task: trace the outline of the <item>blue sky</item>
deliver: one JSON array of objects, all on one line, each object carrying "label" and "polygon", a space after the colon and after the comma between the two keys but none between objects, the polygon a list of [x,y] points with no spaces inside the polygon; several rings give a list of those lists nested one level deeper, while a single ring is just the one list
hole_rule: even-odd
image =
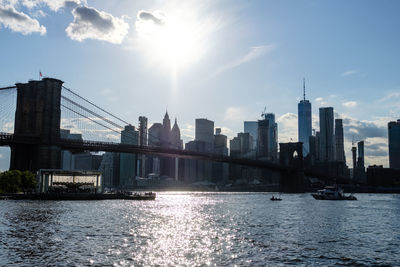
[{"label": "blue sky", "polygon": [[[278,120],[279,142],[297,140],[297,103],[302,95],[302,78],[306,77],[307,97],[313,105],[313,125],[318,131],[318,107],[333,105],[337,118],[344,118],[346,154],[349,164],[351,139],[366,141],[366,163],[388,165],[387,152],[387,122],[400,118],[400,34],[399,1],[230,1],[126,1],[36,0],[12,1],[0,0],[0,87],[38,78],[39,68],[45,76],[62,79],[68,87],[135,125],[140,115],[148,116],[150,123],[161,122],[166,109],[172,118],[177,117],[185,142],[194,137],[194,119],[204,117],[215,121],[215,126],[223,128],[223,132],[230,137],[243,130],[243,120],[257,120],[266,105],[268,112],[274,112]],[[8,149],[1,148],[0,169],[8,168]]]}]

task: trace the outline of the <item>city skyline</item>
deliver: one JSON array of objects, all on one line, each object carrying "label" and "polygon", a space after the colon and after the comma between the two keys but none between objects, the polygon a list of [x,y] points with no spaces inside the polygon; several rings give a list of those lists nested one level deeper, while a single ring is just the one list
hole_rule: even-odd
[{"label": "city skyline", "polygon": [[[209,118],[231,139],[243,130],[243,121],[254,121],[260,118],[262,109],[267,105],[267,112],[275,113],[279,127],[279,143],[297,139],[297,103],[302,97],[302,76],[307,78],[307,97],[312,104],[313,128],[318,129],[318,108],[332,106],[336,110],[335,118],[343,118],[346,159],[349,166],[351,142],[365,140],[365,164],[382,164],[388,167],[387,122],[398,120],[400,103],[398,65],[399,55],[396,49],[400,40],[396,32],[396,10],[399,5],[395,1],[380,5],[370,1],[360,1],[322,4],[317,1],[281,2],[238,2],[227,6],[225,1],[201,3],[189,2],[178,8],[176,1],[124,3],[115,5],[102,1],[76,1],[77,6],[62,7],[63,1],[52,2],[46,1],[16,2],[0,1],[0,38],[7,41],[1,44],[7,64],[1,67],[1,86],[11,85],[18,81],[38,78],[39,70],[45,75],[64,79],[67,86],[94,100],[97,104],[120,115],[137,126],[137,119],[141,114],[149,117],[149,126],[158,121],[166,108],[179,118],[183,142],[194,139],[194,118]],[[192,40],[205,40],[199,46],[203,52],[198,58],[189,57],[191,62],[175,62],[183,65],[173,73],[162,55],[150,55],[142,46],[154,40],[139,39],[158,22],[166,24],[184,20],[197,34]],[[89,12],[98,16],[98,22],[107,21],[122,31],[107,36],[95,31],[86,36],[79,36],[79,29]],[[9,14],[20,14],[20,20],[11,20]],[[182,33],[186,37],[185,29],[177,29],[176,33]],[[92,20],[90,28],[100,29]],[[335,41],[335,46],[328,44],[334,39],[346,42]],[[325,33],[325,27],[330,27],[329,36]],[[150,18],[152,27],[145,27]],[[374,26],[367,21],[373,17]],[[286,19],[280,19],[278,14],[283,14]],[[247,18],[248,11],[255,16]],[[0,153],[5,158],[3,148]],[[226,46],[227,39],[231,45]]]}]

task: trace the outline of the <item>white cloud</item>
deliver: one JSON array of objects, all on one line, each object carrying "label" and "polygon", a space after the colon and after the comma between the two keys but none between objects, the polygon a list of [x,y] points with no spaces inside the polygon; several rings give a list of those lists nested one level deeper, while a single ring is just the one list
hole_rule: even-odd
[{"label": "white cloud", "polygon": [[359,73],[359,71],[357,70],[349,70],[341,74],[343,76],[348,76],[353,75]]},{"label": "white cloud", "polygon": [[355,101],[345,101],[347,102],[343,102],[342,104],[345,108],[346,107],[350,108],[355,107],[357,106],[357,102]]},{"label": "white cloud", "polygon": [[279,117],[277,120],[278,125],[279,129],[278,138],[279,138],[278,142],[294,142],[298,140],[298,135],[297,130],[298,132],[298,118],[296,114],[292,113],[286,113]]},{"label": "white cloud", "polygon": [[246,118],[247,111],[246,108],[242,107],[237,107],[233,106],[231,107],[227,107],[225,111],[224,118],[225,121],[235,122],[240,121],[244,121]]},{"label": "white cloud", "polygon": [[0,26],[1,24],[5,27],[10,29],[15,32],[19,32],[25,35],[33,33],[40,33],[40,35],[46,34],[46,28],[40,24],[38,20],[32,18],[23,12],[19,12],[11,5],[4,6],[0,5]]},{"label": "white cloud", "polygon": [[85,0],[34,0],[21,0],[21,4],[29,9],[33,9],[44,5],[47,5],[51,10],[56,12],[63,8],[74,8],[80,5],[86,4]]},{"label": "white cloud", "polygon": [[108,13],[96,9],[91,7],[81,6],[75,8],[72,13],[74,17],[74,21],[66,28],[66,32],[69,37],[73,40],[82,41],[86,39],[93,39],[106,41],[115,44],[121,44],[128,32],[129,27],[128,23],[125,22],[123,18],[117,18]]},{"label": "white cloud", "polygon": [[180,130],[181,130],[181,136],[184,142],[185,143],[189,141],[194,140],[195,136],[195,126],[187,123],[182,126]]},{"label": "white cloud", "polygon": [[245,55],[226,64],[217,69],[212,76],[216,76],[230,69],[235,68],[241,65],[256,59],[268,53],[269,53],[275,49],[275,45],[265,45],[261,46],[258,46],[250,47],[250,51],[246,54]]},{"label": "white cloud", "polygon": [[325,98],[319,97],[318,97],[314,100],[318,103],[316,104],[320,106],[325,106],[329,104],[323,99]]}]

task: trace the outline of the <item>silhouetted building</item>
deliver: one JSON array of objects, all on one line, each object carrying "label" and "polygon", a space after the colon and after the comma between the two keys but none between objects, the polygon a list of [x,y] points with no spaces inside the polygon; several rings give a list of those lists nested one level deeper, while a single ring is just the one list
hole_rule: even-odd
[{"label": "silhouetted building", "polygon": [[345,154],[344,149],[344,142],[343,127],[343,123],[342,119],[336,119],[335,122],[335,133],[336,153],[336,159],[337,161],[346,162]]},{"label": "silhouetted building", "polygon": [[[268,142],[270,133],[269,130],[269,121],[264,119],[262,120],[258,120],[258,130],[257,149],[257,158],[266,158],[268,157],[269,145],[270,143]],[[232,147],[231,150],[232,152]]]},{"label": "silhouetted building", "polygon": [[303,143],[303,157],[307,156],[310,151],[309,137],[312,135],[312,113],[311,104],[309,100],[306,100],[305,95],[305,82],[303,79],[303,100],[301,100],[298,104],[298,141]]},{"label": "silhouetted building", "polygon": [[[217,183],[220,182],[225,182],[228,180],[229,172],[229,165],[226,163],[217,162],[213,162],[212,165],[212,181]],[[214,153],[218,155],[228,156],[229,152],[227,146],[227,136],[222,134],[221,133],[221,128],[216,128],[216,133],[214,136]]]},{"label": "silhouetted building", "polygon": [[[183,141],[182,141],[179,127],[177,123],[177,119],[175,117],[175,122],[172,128],[170,136],[170,140],[172,144],[171,144],[173,149],[183,149]],[[173,177],[177,180],[178,180],[180,164],[180,162],[184,162],[183,161],[178,159],[179,158],[173,158],[173,165],[174,163],[173,170]]]},{"label": "silhouetted building", "polygon": [[320,157],[320,161],[326,162],[327,161],[335,161],[335,156],[334,133],[334,115],[332,107],[327,107],[325,108],[320,108],[319,111],[320,134],[319,141],[319,145],[320,149],[319,151]]},{"label": "silhouetted building", "polygon": [[[139,145],[142,146],[147,146],[148,144],[148,121],[147,117],[143,116],[139,116]],[[143,155],[139,155],[139,165],[138,163],[139,171],[138,169],[139,176],[144,177],[146,176],[146,155],[142,154]]]},{"label": "silhouetted building", "polygon": [[244,133],[250,133],[253,138],[253,144],[251,149],[256,149],[257,145],[258,135],[258,122],[256,121],[244,121]]},{"label": "silhouetted building", "polygon": [[353,169],[353,177],[359,181],[357,182],[365,183],[366,181],[365,169],[364,160],[364,141],[361,141],[357,143],[358,152],[357,165],[355,169]]},{"label": "silhouetted building", "polygon": [[[161,146],[161,139],[163,127],[161,123],[155,123],[149,128],[148,133],[148,145],[152,147],[156,147]],[[154,155],[149,155],[148,157],[147,155],[146,168],[146,174],[153,173],[157,175],[160,175],[160,162],[159,157],[153,156]]]},{"label": "silhouetted building", "polygon": [[148,131],[148,121],[147,117],[143,116],[140,116],[139,119],[139,145],[143,146],[147,146],[148,142],[148,137],[147,139]]},{"label": "silhouetted building", "polygon": [[[136,163],[137,158],[135,154],[127,153],[120,153],[120,182],[119,186],[123,188],[130,188],[134,186],[136,177],[137,165],[137,161]],[[127,125],[121,133],[121,143],[124,144],[139,145],[139,132],[135,130],[135,127],[131,125]]]},{"label": "silhouetted building", "polygon": [[278,158],[278,126],[276,122],[275,121],[275,114],[271,113],[267,113],[266,115],[265,113],[265,120],[269,121],[268,128],[269,133],[268,136],[268,158],[271,160],[276,161]]},{"label": "silhouetted building", "polygon": [[361,168],[365,168],[364,159],[364,141],[361,141],[357,143],[358,149],[358,154],[357,167]]},{"label": "silhouetted building", "polygon": [[213,145],[214,137],[214,122],[207,119],[196,119],[195,122],[195,140],[198,141],[202,141],[208,143],[210,146],[207,148],[209,152],[210,151]]},{"label": "silhouetted building", "polygon": [[97,155],[89,153],[83,153],[79,154],[73,154],[72,158],[73,162],[73,169],[76,170],[98,170],[100,166],[102,159],[102,155]]},{"label": "silhouetted building", "polygon": [[396,169],[400,169],[400,119],[396,121],[398,122],[393,121],[388,123],[388,136],[389,156],[389,164],[390,168]]},{"label": "silhouetted building", "polygon": [[275,122],[275,115],[272,113],[263,114],[265,119],[258,121],[258,130],[257,149],[257,153],[256,151],[257,158],[263,158],[269,160],[276,161],[278,157],[277,154],[277,125]]},{"label": "silhouetted building", "polygon": [[119,181],[120,157],[120,153],[110,152],[106,152],[103,156],[99,169],[102,173],[102,175],[104,183],[104,187],[107,188],[115,188],[119,186]]},{"label": "silhouetted building", "polygon": [[183,149],[183,141],[182,141],[179,127],[177,123],[177,119],[175,117],[175,122],[172,128],[171,133],[171,140],[170,140],[172,144],[174,149]]},{"label": "silhouetted building", "polygon": [[[212,180],[212,166],[211,162],[205,161],[203,160],[185,159],[184,173],[184,180],[190,183],[207,180],[210,181]],[[201,141],[196,140],[188,142],[185,146],[185,150],[196,152],[206,153],[208,148],[208,143]]]},{"label": "silhouetted building", "polygon": [[354,145],[351,150],[352,152],[352,161],[353,173],[352,178],[355,178],[355,172],[357,165],[357,149]]},{"label": "silhouetted building", "polygon": [[[62,150],[61,153],[61,169],[66,170],[74,170],[75,168],[73,157],[74,154],[71,151],[67,150]],[[81,134],[71,134],[69,129],[60,129],[60,137],[61,139],[65,139],[79,141],[83,141],[82,136]]]},{"label": "silhouetted building", "polygon": [[367,183],[369,186],[378,187],[384,187],[379,189],[381,190],[386,187],[387,192],[390,192],[390,187],[397,189],[399,184],[400,184],[400,169],[387,168],[383,168],[383,166],[381,165],[375,165],[371,166],[368,166],[366,174],[367,179]]}]

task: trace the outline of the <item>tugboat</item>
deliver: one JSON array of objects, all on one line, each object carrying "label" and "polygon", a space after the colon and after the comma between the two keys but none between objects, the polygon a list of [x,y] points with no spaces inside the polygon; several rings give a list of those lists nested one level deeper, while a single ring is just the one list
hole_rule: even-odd
[{"label": "tugboat", "polygon": [[327,186],[323,189],[322,190],[318,190],[317,193],[310,194],[316,199],[319,200],[357,200],[357,198],[356,197],[352,195],[347,195],[349,196],[344,195],[343,191],[339,186],[335,185],[333,186]]}]

